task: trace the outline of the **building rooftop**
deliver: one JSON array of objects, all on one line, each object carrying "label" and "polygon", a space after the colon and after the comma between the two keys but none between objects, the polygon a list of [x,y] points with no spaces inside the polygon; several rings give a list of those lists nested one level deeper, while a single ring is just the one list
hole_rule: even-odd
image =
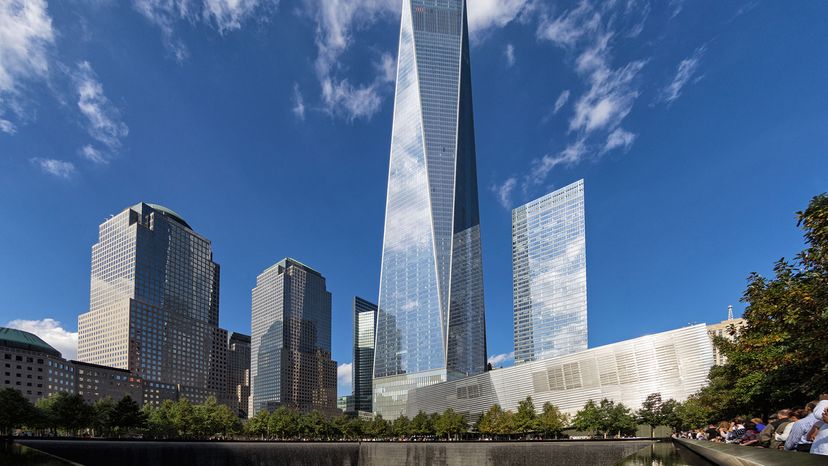
[{"label": "building rooftop", "polygon": [[0,327],[0,346],[4,346],[45,353],[57,357],[62,357],[61,353],[36,335],[28,332],[4,327]]},{"label": "building rooftop", "polygon": [[161,205],[156,204],[146,203],[149,207],[155,210],[161,212],[165,215],[180,223],[188,228],[192,230],[192,227],[177,213],[171,209]]}]

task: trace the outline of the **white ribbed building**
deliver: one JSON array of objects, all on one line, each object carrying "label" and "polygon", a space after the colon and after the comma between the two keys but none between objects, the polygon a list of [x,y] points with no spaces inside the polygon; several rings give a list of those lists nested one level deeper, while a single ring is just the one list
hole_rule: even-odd
[{"label": "white ribbed building", "polygon": [[590,399],[597,401],[605,398],[622,403],[632,409],[637,409],[649,394],[659,392],[664,399],[685,400],[706,384],[708,373],[714,362],[714,350],[705,325],[701,324],[603,346],[568,355],[491,371],[478,375],[417,389],[409,394],[406,412],[440,413],[449,408],[467,415],[472,422],[493,405],[498,404],[505,410],[516,411],[519,401],[531,396],[537,410],[546,402],[550,402],[563,412],[574,415]]}]

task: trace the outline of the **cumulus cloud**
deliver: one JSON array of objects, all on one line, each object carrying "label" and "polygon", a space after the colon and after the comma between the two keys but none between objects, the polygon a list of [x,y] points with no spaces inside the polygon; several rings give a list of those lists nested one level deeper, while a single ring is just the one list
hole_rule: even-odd
[{"label": "cumulus cloud", "polygon": [[51,18],[47,10],[46,0],[5,0],[0,3],[0,130],[8,134],[15,134],[16,126],[9,118],[13,116],[20,118],[23,111],[16,102],[24,81],[45,78],[49,71],[49,52],[54,43],[54,32]]},{"label": "cumulus cloud", "polygon": [[515,353],[513,350],[512,352],[493,355],[489,356],[488,363],[495,367],[502,366],[509,366],[514,364]]},{"label": "cumulus cloud", "polygon": [[703,46],[696,49],[691,57],[686,58],[680,62],[677,68],[676,73],[672,81],[662,91],[660,95],[660,100],[665,103],[669,104],[679,98],[684,87],[693,79],[696,74],[707,47]]},{"label": "cumulus cloud", "polygon": [[337,379],[339,391],[343,393],[350,393],[351,391],[353,375],[352,376],[353,368],[353,363],[345,363],[341,364],[337,367]]},{"label": "cumulus cloud", "polygon": [[78,97],[77,107],[86,120],[86,128],[90,136],[107,149],[107,153],[88,145],[81,149],[82,155],[88,160],[99,163],[106,163],[110,155],[118,151],[122,144],[122,139],[127,136],[129,131],[127,125],[121,121],[119,111],[109,100],[106,96],[103,88],[89,62],[84,61],[78,64],[73,76]]},{"label": "cumulus cloud", "polygon": [[42,170],[47,173],[57,177],[67,179],[72,177],[76,171],[74,164],[70,162],[47,158],[33,158],[29,160]]},{"label": "cumulus cloud", "polygon": [[531,0],[474,0],[468,2],[468,11],[469,31],[473,41],[491,29],[503,27],[515,20],[521,15],[531,10],[532,4]]},{"label": "cumulus cloud", "polygon": [[175,29],[176,25],[181,22],[194,24],[200,20],[215,27],[219,33],[223,35],[231,31],[240,29],[244,22],[255,16],[258,11],[267,7],[274,9],[278,6],[278,0],[203,0],[199,2],[195,0],[133,0],[133,7],[143,16],[161,30],[164,45],[173,55],[177,61],[182,62],[189,56],[188,47],[176,36]]},{"label": "cumulus cloud", "polygon": [[38,320],[14,320],[9,322],[4,326],[35,334],[60,352],[65,359],[75,359],[77,356],[78,333],[69,331],[63,328],[60,322],[50,318]]}]

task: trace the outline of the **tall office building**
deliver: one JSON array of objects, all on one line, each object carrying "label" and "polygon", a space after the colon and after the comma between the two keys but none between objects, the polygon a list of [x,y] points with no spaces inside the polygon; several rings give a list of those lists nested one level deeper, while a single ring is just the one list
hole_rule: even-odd
[{"label": "tall office building", "polygon": [[352,376],[353,382],[354,411],[372,412],[372,385],[377,305],[355,296],[353,303],[354,329],[353,339],[354,343]]},{"label": "tall office building", "polygon": [[466,4],[466,0],[405,0],[402,13],[380,286],[374,371],[374,412],[393,419],[404,413],[408,391],[413,388],[486,371],[486,352],[481,247]]},{"label": "tall office building", "polygon": [[234,332],[230,336],[228,342],[228,392],[229,406],[243,418],[247,418],[250,390],[251,336],[245,335]]},{"label": "tall office building", "polygon": [[513,282],[515,362],[520,363],[557,357],[587,349],[587,310],[584,184],[581,180],[513,210]]},{"label": "tall office building", "polygon": [[295,260],[286,258],[260,274],[252,294],[251,377],[250,417],[262,409],[273,410],[280,405],[306,412],[314,410],[330,414],[336,413],[336,362],[331,360],[331,295],[326,289],[326,280],[320,273]]},{"label": "tall office building", "polygon": [[214,340],[219,337],[219,265],[212,261],[211,242],[196,232],[183,218],[168,208],[140,202],[100,224],[98,242],[93,246],[90,299],[90,311],[79,316],[78,360],[84,362],[128,370],[146,382],[175,386],[180,395],[198,403],[210,395],[221,396],[226,390],[219,387],[221,376],[216,371],[226,370]]}]

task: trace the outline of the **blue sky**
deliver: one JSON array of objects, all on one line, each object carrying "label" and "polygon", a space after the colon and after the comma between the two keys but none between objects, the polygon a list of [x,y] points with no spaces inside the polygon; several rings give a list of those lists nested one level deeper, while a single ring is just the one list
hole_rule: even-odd
[{"label": "blue sky", "polygon": [[[396,0],[64,0],[0,1],[0,315],[0,321],[35,329],[70,353],[79,314],[88,307],[90,252],[100,221],[139,201],[161,203],[181,213],[195,229],[213,241],[214,259],[222,265],[221,325],[231,330],[250,332],[250,293],[258,273],[287,255],[321,270],[334,297],[333,356],[341,365],[340,391],[347,392],[351,344],[351,298],[377,299],[400,1]],[[745,1],[611,1],[469,0],[489,354],[507,362],[512,345],[510,209],[583,177],[586,183],[587,243],[590,343],[591,347],[695,323],[722,320],[730,303],[737,309],[748,272],[770,273],[772,262],[803,247],[793,214],[827,186],[828,63],[823,56],[828,37],[828,4]]]}]

